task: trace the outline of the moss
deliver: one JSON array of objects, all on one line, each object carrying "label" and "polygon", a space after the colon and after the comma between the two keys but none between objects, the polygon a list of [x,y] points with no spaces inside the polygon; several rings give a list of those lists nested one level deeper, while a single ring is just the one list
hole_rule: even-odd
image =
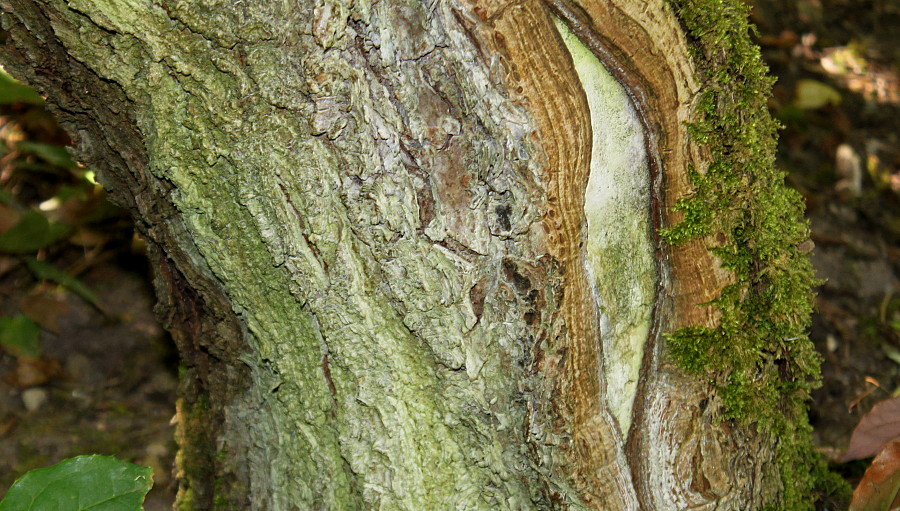
[{"label": "moss", "polygon": [[225,495],[220,492],[224,490],[223,486],[220,489],[220,481],[216,480],[216,486],[217,490],[214,499],[214,509],[218,510],[222,510],[229,509],[230,503],[228,499]]},{"label": "moss", "polygon": [[661,233],[666,240],[675,245],[697,237],[713,235],[721,242],[712,250],[737,278],[712,302],[722,314],[717,328],[690,327],[667,336],[672,356],[687,372],[707,376],[722,396],[725,418],[746,426],[755,426],[762,433],[778,440],[777,460],[784,488],[781,507],[790,510],[814,509],[815,502],[831,494],[845,492],[849,487],[837,476],[829,472],[823,458],[813,449],[806,411],[811,390],[819,384],[820,360],[807,336],[816,282],[810,261],[798,247],[809,235],[800,194],[784,185],[784,174],[774,167],[777,125],[765,107],[774,81],[749,36],[748,7],[737,0],[670,0],[689,34],[702,88],[696,107],[694,122],[687,127],[694,141],[708,148],[712,158],[706,171],[691,170],[691,178],[696,192],[678,202],[676,209],[684,214],[683,221]]},{"label": "moss", "polygon": [[208,394],[201,394],[194,403],[189,403],[187,399],[181,397],[176,404],[177,416],[181,419],[176,428],[176,440],[179,446],[176,456],[176,467],[182,488],[179,491],[175,508],[180,511],[186,511],[203,508],[205,499],[197,493],[197,488],[207,487],[204,482],[213,479],[215,471],[210,459],[210,454],[215,452],[214,446],[208,437],[205,425],[209,423],[211,413]]},{"label": "moss", "polygon": [[194,492],[192,488],[188,488],[181,494],[180,494],[175,506],[176,511],[194,511],[199,508],[196,505]]}]

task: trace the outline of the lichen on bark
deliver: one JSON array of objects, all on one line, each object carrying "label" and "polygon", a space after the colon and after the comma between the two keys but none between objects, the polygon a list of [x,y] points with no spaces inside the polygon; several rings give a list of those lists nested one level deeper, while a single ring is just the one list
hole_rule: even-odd
[{"label": "lichen on bark", "polygon": [[[330,3],[295,5],[204,2],[50,2],[48,13],[54,40],[98,77],[122,89],[128,102],[114,105],[134,118],[148,153],[149,179],[172,184],[166,198],[178,213],[165,221],[181,230],[188,261],[221,287],[243,328],[243,363],[251,369],[238,396],[224,405],[223,427],[214,443],[231,457],[217,468],[242,472],[248,478],[249,501],[258,509],[389,507],[395,509],[444,508],[451,502],[466,502],[471,509],[524,508],[541,499],[519,429],[526,412],[515,390],[525,363],[529,334],[514,306],[500,266],[537,258],[526,247],[514,248],[536,220],[531,148],[508,132],[527,122],[516,107],[496,92],[486,63],[478,63],[477,50],[454,21],[446,28],[428,17],[455,20],[448,5],[357,2],[352,10]],[[480,280],[486,289],[476,317],[469,291]],[[183,477],[206,477],[208,466]]]}]

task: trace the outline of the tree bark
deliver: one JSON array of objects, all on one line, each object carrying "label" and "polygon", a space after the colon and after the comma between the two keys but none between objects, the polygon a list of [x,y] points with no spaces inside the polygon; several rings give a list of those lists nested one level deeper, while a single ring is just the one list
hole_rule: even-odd
[{"label": "tree bark", "polygon": [[186,509],[761,509],[786,503],[779,437],[772,430],[724,417],[720,373],[691,374],[669,358],[665,334],[689,327],[717,329],[723,312],[710,302],[741,277],[708,249],[724,245],[714,230],[672,245],[658,234],[683,220],[678,201],[697,193],[690,174],[708,168],[715,157],[685,126],[697,121],[703,74],[675,8],[661,0],[560,0],[310,1],[2,0],[2,65],[43,92],[75,140],[77,158],[96,169],[114,199],[133,211],[157,271],[158,311],[173,334],[186,368],[178,409],[180,505]]}]

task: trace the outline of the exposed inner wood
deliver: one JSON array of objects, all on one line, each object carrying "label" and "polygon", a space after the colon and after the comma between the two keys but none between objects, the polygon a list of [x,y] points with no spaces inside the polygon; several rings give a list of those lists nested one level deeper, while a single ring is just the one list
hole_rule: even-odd
[{"label": "exposed inner wood", "polygon": [[[554,412],[572,421],[561,429],[572,428],[580,456],[570,460],[577,469],[570,476],[590,506],[603,502],[609,488],[633,483],[642,508],[684,507],[713,499],[736,505],[756,490],[741,484],[766,477],[738,458],[705,459],[704,464],[687,464],[700,451],[731,452],[736,447],[715,418],[715,406],[709,407],[703,386],[668,364],[660,349],[659,333],[691,325],[715,326],[718,318],[715,309],[707,304],[732,278],[708,251],[711,239],[700,239],[672,248],[655,238],[660,283],[654,305],[653,327],[644,352],[631,429],[620,433],[610,421],[609,410],[598,410],[596,392],[607,393],[606,382],[595,373],[603,358],[598,349],[597,315],[583,306],[590,301],[576,248],[584,237],[581,211],[586,176],[585,103],[573,97],[568,60],[559,55],[543,62],[541,57],[560,51],[559,45],[544,41],[546,25],[532,2],[483,2],[479,4],[483,18],[500,34],[509,78],[538,123],[542,147],[547,158],[545,179],[550,193],[547,217],[548,250],[563,268],[565,290],[560,313],[567,334],[560,344],[566,355],[566,366],[542,367],[543,375],[554,384],[560,397]],[[692,108],[698,88],[682,31],[664,1],[646,5],[623,1],[574,3],[561,0],[548,0],[547,5],[605,65],[631,96],[644,129],[652,178],[651,211],[654,229],[676,224],[681,215],[671,209],[679,198],[691,193],[688,168],[704,169],[706,154],[688,141],[684,123],[692,120]],[[621,476],[602,482],[593,481],[603,460],[623,460],[617,449],[625,436],[632,480]],[[590,439],[578,431],[590,423],[594,429]],[[627,498],[612,504],[600,504],[625,508],[632,503]],[[720,476],[727,466],[736,467],[727,478]]]},{"label": "exposed inner wood", "polygon": [[600,335],[603,345],[603,368],[607,383],[606,399],[621,431],[629,431],[633,403],[646,341],[650,334],[657,283],[656,245],[650,213],[650,177],[645,130],[631,99],[598,59],[560,19],[556,17],[556,24],[571,55],[590,107],[593,140],[589,180],[585,192],[584,206],[587,225],[586,241],[587,269],[595,287],[595,300],[600,313]]},{"label": "exposed inner wood", "polygon": [[600,376],[601,358],[599,338],[599,318],[592,292],[593,285],[585,271],[583,242],[585,238],[584,191],[589,177],[592,140],[589,108],[570,57],[555,29],[545,6],[538,1],[513,3],[481,2],[475,8],[495,33],[494,38],[503,42],[499,49],[504,57],[509,89],[519,93],[540,130],[534,134],[545,156],[543,181],[548,195],[545,222],[547,251],[557,263],[564,278],[557,330],[546,332],[558,363],[539,366],[539,373],[553,389],[551,404],[539,414],[547,427],[557,435],[571,438],[570,444],[560,446],[566,456],[567,476],[587,505],[600,509],[633,509],[636,503],[629,472],[624,469],[623,438],[601,397],[606,390]]}]

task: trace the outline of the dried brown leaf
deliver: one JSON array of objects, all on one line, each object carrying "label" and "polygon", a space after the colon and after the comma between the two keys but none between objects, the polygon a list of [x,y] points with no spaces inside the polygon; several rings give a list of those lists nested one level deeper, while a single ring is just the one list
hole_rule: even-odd
[{"label": "dried brown leaf", "polygon": [[892,441],[886,445],[867,469],[863,478],[858,485],[854,492],[849,511],[887,511],[892,508],[892,503],[900,490],[900,441]]},{"label": "dried brown leaf", "polygon": [[10,206],[6,204],[0,204],[0,233],[7,231],[9,229],[18,223],[20,219],[20,215]]},{"label": "dried brown leaf", "polygon": [[17,358],[17,363],[15,369],[9,372],[4,378],[7,383],[15,387],[24,389],[44,384],[61,374],[61,366],[54,360],[22,356]]},{"label": "dried brown leaf", "polygon": [[885,444],[896,438],[900,437],[900,396],[879,402],[862,418],[852,434],[850,443],[842,458],[843,462],[870,457],[880,452]]},{"label": "dried brown leaf", "polygon": [[42,290],[37,293],[25,297],[20,304],[20,310],[27,317],[36,323],[42,328],[55,333],[59,333],[58,319],[68,313],[70,308],[64,297],[55,292],[51,291]]}]

